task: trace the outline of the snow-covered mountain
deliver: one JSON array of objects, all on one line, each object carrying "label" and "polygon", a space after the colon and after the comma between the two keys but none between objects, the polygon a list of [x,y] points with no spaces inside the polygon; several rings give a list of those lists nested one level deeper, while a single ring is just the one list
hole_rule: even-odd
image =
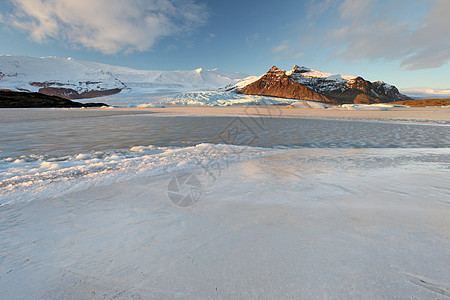
[{"label": "snow-covered mountain", "polygon": [[413,88],[401,89],[401,92],[406,95],[413,99],[441,99],[450,98],[450,89],[439,89],[421,88],[417,87],[419,88]]},{"label": "snow-covered mountain", "polygon": [[408,97],[400,93],[395,86],[379,81],[370,82],[359,76],[349,76],[322,72],[317,70],[312,69],[295,65],[291,71],[285,71],[273,66],[265,75],[258,77],[249,77],[229,88],[228,90],[234,90],[245,94],[271,96],[326,102],[331,102],[340,104],[345,103],[363,103],[367,104],[372,103],[389,102],[409,99]]},{"label": "snow-covered mountain", "polygon": [[140,70],[92,62],[80,61],[70,58],[46,57],[36,58],[21,56],[0,56],[0,89],[6,89],[20,91],[42,92],[48,94],[53,94],[73,99],[87,98],[121,92],[137,92],[141,93],[160,92],[172,92],[202,90],[214,90],[231,84],[235,84],[249,75],[240,73],[224,72],[218,69],[206,70],[200,68],[195,70],[179,71]]}]

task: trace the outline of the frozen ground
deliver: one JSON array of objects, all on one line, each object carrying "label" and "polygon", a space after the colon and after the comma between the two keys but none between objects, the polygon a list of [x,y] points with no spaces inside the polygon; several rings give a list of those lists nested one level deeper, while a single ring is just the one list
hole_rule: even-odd
[{"label": "frozen ground", "polygon": [[447,264],[450,246],[450,218],[449,151],[445,149],[389,150],[304,149],[300,150],[286,150],[276,155],[233,164],[219,173],[214,168],[215,181],[201,169],[187,169],[202,182],[202,193],[193,207],[178,207],[169,200],[167,190],[171,178],[179,173],[148,177],[96,187],[75,193],[0,207],[1,223],[0,288],[3,298],[176,298],[389,298],[442,298],[450,295],[450,270]]},{"label": "frozen ground", "polygon": [[[447,125],[307,119],[264,117],[213,118],[209,117],[171,118],[136,110],[1,110],[0,187],[0,299],[58,298],[130,299],[167,298],[195,299],[202,298],[440,298],[450,297],[450,269],[447,262],[450,255],[450,143]],[[227,140],[237,145],[223,144]]]}]

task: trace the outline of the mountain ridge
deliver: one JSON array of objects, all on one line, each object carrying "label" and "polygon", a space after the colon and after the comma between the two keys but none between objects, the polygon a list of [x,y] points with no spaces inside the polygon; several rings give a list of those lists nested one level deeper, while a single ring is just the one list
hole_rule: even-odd
[{"label": "mountain ridge", "polygon": [[349,76],[322,72],[312,69],[295,65],[291,71],[285,71],[274,66],[265,74],[251,82],[244,84],[238,84],[234,86],[234,90],[240,93],[255,95],[273,96],[294,99],[309,100],[323,102],[330,102],[338,104],[354,103],[361,104],[366,104],[410,100],[408,96],[401,94],[395,86],[379,81],[370,82],[359,76]]},{"label": "mountain ridge", "polygon": [[270,70],[256,81],[239,89],[238,92],[251,95],[257,95],[272,96],[284,98],[296,99],[311,100],[321,102],[332,102],[328,98],[312,89],[290,79],[286,72],[274,66]]},{"label": "mountain ridge", "polygon": [[54,95],[70,99],[78,99],[109,95],[120,92],[135,93],[174,92],[200,90],[204,89],[215,90],[226,85],[235,84],[248,76],[247,74],[232,72],[225,72],[218,69],[208,70],[201,68],[193,70],[162,71],[156,70],[137,70],[131,68],[77,60],[70,58],[47,57],[37,58],[22,56],[12,56],[0,55],[0,89],[6,89],[25,92],[39,92],[49,95]]}]

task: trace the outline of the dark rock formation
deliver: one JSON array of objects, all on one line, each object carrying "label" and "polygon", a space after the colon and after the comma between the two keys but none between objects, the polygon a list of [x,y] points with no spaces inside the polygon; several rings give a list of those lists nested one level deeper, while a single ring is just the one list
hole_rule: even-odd
[{"label": "dark rock formation", "polygon": [[244,94],[272,96],[285,98],[309,100],[324,102],[333,102],[325,96],[316,92],[313,90],[299,83],[292,80],[287,76],[285,71],[281,70],[274,65],[269,71],[258,80],[246,86],[238,91]]},{"label": "dark rock formation", "polygon": [[50,96],[38,93],[32,93],[16,92],[4,90],[0,90],[0,108],[63,108],[96,107],[107,106],[107,104],[101,103],[82,103],[76,102],[66,99],[59,97],[54,96]]},{"label": "dark rock formation", "polygon": [[356,78],[348,80],[348,81],[346,84],[347,87],[353,89],[357,89],[361,91],[366,94],[370,93],[371,86],[371,82],[365,80],[361,77],[356,77]]},{"label": "dark rock formation", "polygon": [[47,87],[43,87],[39,89],[39,93],[51,96],[56,96],[61,97],[67,99],[82,99],[93,98],[112,95],[116,94],[121,92],[121,89],[117,88],[116,89],[100,90],[96,90],[88,91],[80,93],[75,90],[67,88]]}]

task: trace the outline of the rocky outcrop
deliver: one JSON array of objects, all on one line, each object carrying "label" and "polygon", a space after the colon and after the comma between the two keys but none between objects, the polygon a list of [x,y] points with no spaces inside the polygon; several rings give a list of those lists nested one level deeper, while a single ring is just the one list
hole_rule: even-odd
[{"label": "rocky outcrop", "polygon": [[355,79],[351,79],[347,82],[346,86],[351,89],[360,90],[362,93],[358,94],[354,100],[354,103],[368,104],[373,103],[378,103],[396,101],[400,101],[409,99],[409,97],[401,94],[395,86],[389,85],[385,83],[380,81],[372,82],[365,80],[361,77],[356,77]]},{"label": "rocky outcrop", "polygon": [[257,81],[241,88],[237,91],[246,94],[272,96],[305,100],[310,100],[322,102],[330,102],[338,104],[351,103],[366,104],[408,100],[408,97],[400,93],[396,87],[380,81],[372,82],[366,80],[359,76],[343,76],[335,74],[326,73],[295,65],[291,71],[286,72],[276,67],[273,67]]},{"label": "rocky outcrop", "polygon": [[44,94],[50,96],[56,96],[61,97],[67,99],[85,99],[113,95],[121,92],[121,89],[117,88],[116,89],[100,90],[93,90],[80,93],[75,90],[67,88],[47,87],[43,87],[39,89],[39,93]]},{"label": "rocky outcrop", "polygon": [[333,102],[325,96],[316,92],[313,90],[299,83],[294,81],[287,76],[285,71],[273,66],[269,71],[258,80],[238,90],[240,93],[252,95],[260,95],[271,96],[294,99],[312,100],[322,102]]},{"label": "rocky outcrop", "polygon": [[351,89],[356,89],[361,91],[366,94],[369,94],[370,92],[371,86],[371,82],[365,80],[361,77],[358,76],[358,77],[348,80],[348,82],[346,84],[347,87]]},{"label": "rocky outcrop", "polygon": [[0,108],[63,108],[96,107],[107,106],[107,104],[101,103],[82,103],[76,102],[66,99],[59,97],[54,96],[50,96],[38,93],[33,93],[17,92],[4,90],[0,90]]}]

